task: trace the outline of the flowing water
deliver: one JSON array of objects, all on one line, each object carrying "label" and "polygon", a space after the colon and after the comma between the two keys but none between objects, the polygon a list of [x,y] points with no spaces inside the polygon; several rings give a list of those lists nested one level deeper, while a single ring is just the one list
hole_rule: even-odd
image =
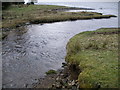
[{"label": "flowing water", "polygon": [[[28,83],[29,85],[38,81],[37,80],[37,79],[44,76],[46,71],[52,69],[56,70],[60,68],[62,64],[62,62],[65,62],[66,49],[66,45],[70,38],[79,33],[85,31],[90,31],[95,30],[101,28],[113,27],[117,27],[118,25],[118,18],[112,18],[108,19],[98,19],[86,20],[68,21],[64,22],[60,22],[45,24],[42,25],[40,24],[26,25],[28,26],[21,27],[15,30],[12,30],[6,38],[2,41],[3,45],[2,57],[3,59],[3,87],[6,88],[18,88],[25,87]],[[104,9],[102,10],[98,10],[98,12],[100,11],[104,11],[104,13],[117,15],[117,3],[115,8],[107,8],[100,7]],[[110,5],[108,4],[110,7],[111,4],[110,2]]]}]

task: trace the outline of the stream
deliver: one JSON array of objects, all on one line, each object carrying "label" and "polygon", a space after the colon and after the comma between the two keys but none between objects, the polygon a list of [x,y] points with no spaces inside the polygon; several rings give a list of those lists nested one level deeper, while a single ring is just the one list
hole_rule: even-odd
[{"label": "stream", "polygon": [[117,27],[118,25],[118,18],[117,18],[113,17],[115,18],[106,19],[102,19],[82,20],[70,21],[51,23],[47,23],[42,25],[40,24],[35,24],[23,26],[11,31],[7,37],[2,41],[3,48],[2,49],[3,77],[3,88],[23,88],[27,86],[25,85],[30,85],[38,81],[38,78],[44,77],[45,73],[46,72],[51,69],[57,70],[61,68],[63,62],[65,62],[66,50],[66,45],[70,38],[79,33],[85,31],[92,31],[100,28],[104,28]]}]

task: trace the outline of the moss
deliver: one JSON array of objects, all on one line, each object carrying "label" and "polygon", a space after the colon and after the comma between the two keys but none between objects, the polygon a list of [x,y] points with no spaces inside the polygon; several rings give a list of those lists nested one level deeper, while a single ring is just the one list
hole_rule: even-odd
[{"label": "moss", "polygon": [[79,69],[83,72],[79,73],[78,80],[81,88],[100,88],[98,87],[105,88],[118,88],[118,34],[119,29],[115,28],[102,28],[95,31],[89,31],[81,33],[76,35],[72,38],[70,40],[67,45],[67,52],[66,61],[70,64],[75,64],[79,66]]},{"label": "moss", "polygon": [[58,73],[54,70],[49,70],[49,71],[45,73],[48,75],[52,74],[56,74]]}]

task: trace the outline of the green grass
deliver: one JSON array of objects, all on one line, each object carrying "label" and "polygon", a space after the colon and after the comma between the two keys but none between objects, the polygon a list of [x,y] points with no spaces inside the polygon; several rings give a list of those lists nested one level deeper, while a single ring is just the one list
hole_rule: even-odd
[{"label": "green grass", "polygon": [[49,71],[45,73],[48,75],[52,74],[56,74],[58,73],[54,70],[49,70]]},{"label": "green grass", "polygon": [[48,15],[50,11],[49,10],[61,8],[68,8],[63,6],[48,5],[32,5],[26,6],[28,5],[23,5],[17,6],[19,5],[12,5],[14,6],[10,6],[7,10],[3,10],[2,16],[3,14],[2,26],[3,28],[10,27],[15,27],[16,25],[25,23],[33,20],[38,18],[39,17],[41,18],[43,16]]},{"label": "green grass", "polygon": [[101,13],[91,12],[69,12],[57,11],[54,9],[64,9],[68,8],[70,9],[71,7],[60,6],[50,5],[28,5],[30,6],[24,5],[12,5],[14,6],[10,6],[8,9],[4,10],[3,9],[2,16],[3,16],[2,23],[2,28],[8,28],[15,27],[21,24],[25,24],[26,22],[37,23],[49,23],[53,22],[66,21],[82,19],[96,19],[105,18],[116,17],[113,15],[102,15]]},{"label": "green grass", "polygon": [[[64,10],[62,11],[58,11],[61,9],[74,9],[70,7],[61,6],[51,5],[27,5],[29,6],[25,5],[13,5],[11,6],[5,10],[2,11],[2,22],[0,22],[0,28],[11,28],[15,28],[21,26],[26,24],[24,23],[28,23],[28,22],[33,24],[44,23],[48,23],[64,21],[72,21],[76,20],[93,19],[97,19],[104,18],[117,17],[113,15],[102,15],[102,13],[92,12],[64,12]],[[7,32],[3,29],[3,33],[2,36],[0,36],[0,38],[2,37],[3,38],[7,36],[8,32]]]},{"label": "green grass", "polygon": [[80,69],[82,72],[79,74],[78,79],[79,83],[81,88],[96,88],[100,86],[102,88],[118,88],[118,34],[114,33],[114,32],[118,31],[118,29],[112,28],[104,28],[94,31],[89,31],[81,33],[76,35],[72,38],[70,40],[67,45],[67,52],[66,61],[70,64],[74,64],[78,65]]}]

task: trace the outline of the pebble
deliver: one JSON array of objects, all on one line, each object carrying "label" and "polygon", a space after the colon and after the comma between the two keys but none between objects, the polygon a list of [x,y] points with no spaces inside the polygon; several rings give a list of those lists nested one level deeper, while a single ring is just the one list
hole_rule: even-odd
[{"label": "pebble", "polygon": [[15,45],[16,48],[22,48],[22,46],[20,45]]},{"label": "pebble", "polygon": [[71,83],[72,86],[75,85],[75,81],[73,80]]},{"label": "pebble", "polygon": [[52,87],[55,87],[55,84],[52,84]]},{"label": "pebble", "polygon": [[61,67],[68,66],[66,65],[68,64],[63,62],[62,64],[63,66]]},{"label": "pebble", "polygon": [[61,78],[57,77],[56,80],[57,81]]},{"label": "pebble", "polygon": [[26,25],[30,25],[30,22],[27,22]]}]

